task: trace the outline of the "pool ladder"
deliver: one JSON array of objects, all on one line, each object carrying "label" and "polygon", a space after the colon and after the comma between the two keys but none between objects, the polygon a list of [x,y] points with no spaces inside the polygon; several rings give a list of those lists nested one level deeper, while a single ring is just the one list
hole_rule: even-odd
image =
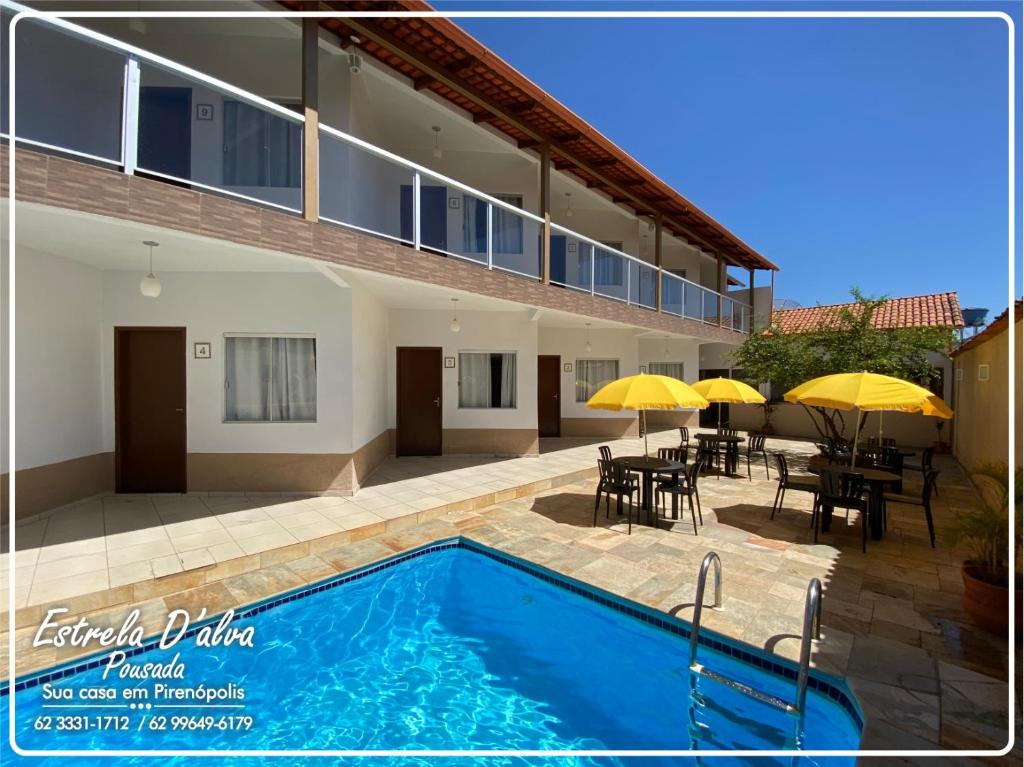
[{"label": "pool ladder", "polygon": [[698,663],[697,654],[706,583],[708,572],[714,568],[714,600],[713,609],[722,610],[722,566],[719,554],[710,550],[702,561],[698,578],[690,638],[689,667],[696,673],[712,677],[763,701],[803,717],[806,703],[806,690],[809,678],[809,669],[812,641],[820,639],[822,587],[819,578],[813,578],[809,581],[806,593],[797,682],[794,703],[788,703],[753,689],[748,686],[717,674]]}]

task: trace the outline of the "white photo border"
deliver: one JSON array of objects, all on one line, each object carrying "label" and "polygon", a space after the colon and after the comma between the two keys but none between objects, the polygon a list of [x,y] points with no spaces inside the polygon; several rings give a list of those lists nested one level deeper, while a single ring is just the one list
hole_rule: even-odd
[{"label": "white photo border", "polygon": [[[10,703],[8,741],[13,752],[21,756],[108,757],[136,756],[167,757],[363,757],[665,757],[688,756],[721,757],[839,757],[862,756],[934,757],[990,757],[1007,755],[1014,746],[1015,600],[1009,598],[1008,718],[1008,742],[1002,749],[740,750],[660,749],[498,750],[215,750],[173,749],[137,750],[22,749],[16,742],[15,696],[16,665],[15,660],[15,498],[16,483],[15,438],[16,431],[15,370],[15,164],[15,28],[20,19],[30,17],[57,19],[86,18],[337,18],[589,18],[628,19],[744,18],[767,19],[811,18],[824,19],[926,19],[930,18],[997,19],[1006,22],[1008,37],[1008,265],[1009,349],[1015,350],[1015,253],[1016,247],[1015,172],[1016,76],[1015,22],[1008,14],[998,11],[842,11],[709,11],[454,11],[256,11],[252,12],[206,11],[44,11],[25,9],[15,14],[10,25],[9,54],[9,144],[8,309],[9,318],[8,430],[9,560],[9,655],[8,678]],[[1015,434],[1015,366],[1008,365],[1009,434]],[[1015,476],[1009,472],[1009,525],[1012,534],[1015,522]],[[1015,537],[1010,535],[1009,572],[1015,572]],[[1008,466],[1014,463],[1012,438],[1007,445]]]}]

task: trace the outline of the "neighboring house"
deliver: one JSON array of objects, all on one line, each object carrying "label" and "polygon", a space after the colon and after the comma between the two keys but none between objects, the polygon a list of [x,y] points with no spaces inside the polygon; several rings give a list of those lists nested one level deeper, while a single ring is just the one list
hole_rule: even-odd
[{"label": "neighboring house", "polygon": [[[957,426],[953,441],[953,452],[964,467],[974,469],[990,463],[1022,466],[1022,446],[1020,429],[1015,430],[1012,462],[1009,456],[1010,338],[1010,310],[1006,309],[982,331],[966,341],[953,353],[954,377],[955,383],[953,405],[956,411]],[[1015,415],[1019,422],[1022,411],[1022,377],[1021,337],[1024,302],[1017,300],[1013,309],[1016,345],[1014,353],[1015,386],[1012,394],[1015,402]]]},{"label": "neighboring house", "polygon": [[[605,381],[647,367],[694,380],[702,346],[735,346],[750,329],[752,303],[777,267],[448,19],[231,19],[174,21],[110,19],[20,20],[16,28],[17,425],[18,514],[23,515],[105,491],[266,491],[352,492],[385,456],[449,453],[531,454],[545,436],[616,437],[637,432],[636,414],[589,411],[583,403]],[[4,40],[18,6],[1,0]],[[1,195],[7,197],[9,148],[4,140]],[[11,131],[5,97],[0,131]]]},{"label": "neighboring house", "polygon": [[[872,316],[873,326],[880,329],[920,327],[963,328],[964,322],[956,291],[888,299]],[[838,312],[845,308],[857,309],[855,303],[784,309],[773,313],[773,327],[784,333],[801,333],[826,330],[838,321]],[[937,419],[899,413],[887,413],[882,416],[884,435],[896,438],[901,445],[924,446],[933,444],[941,437],[936,427]],[[802,406],[779,403],[773,412],[772,422],[777,434],[814,437],[817,433]],[[948,403],[953,403],[952,361],[946,354],[932,353],[928,356],[938,375],[928,387]],[[741,406],[735,408],[731,424],[736,428],[757,429],[763,422],[763,411],[760,407]],[[877,431],[877,416],[871,414],[865,427],[869,434]],[[941,435],[942,441],[950,442],[950,428],[944,425]],[[774,397],[780,397],[783,392],[771,392]]]}]

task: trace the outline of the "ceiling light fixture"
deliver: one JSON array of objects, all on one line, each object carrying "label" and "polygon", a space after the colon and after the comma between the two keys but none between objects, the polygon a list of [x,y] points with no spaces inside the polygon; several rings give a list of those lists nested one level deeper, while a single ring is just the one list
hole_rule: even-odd
[{"label": "ceiling light fixture", "polygon": [[363,58],[358,52],[357,46],[361,43],[361,39],[354,35],[349,37],[353,44],[348,55],[348,63],[350,72],[354,75],[359,74],[361,70],[363,62]]},{"label": "ceiling light fixture", "polygon": [[457,304],[459,299],[455,298],[452,298],[453,314],[452,320],[450,321],[449,328],[452,333],[460,333],[461,325],[457,317]]},{"label": "ceiling light fixture", "polygon": [[158,242],[148,240],[143,242],[149,249],[149,273],[144,277],[140,283],[140,291],[143,296],[152,298],[156,298],[160,296],[162,289],[159,279],[153,274],[153,248],[159,246]]},{"label": "ceiling light fixture", "polygon": [[592,351],[592,345],[590,339],[590,331],[591,323],[586,323],[586,341],[584,349],[588,353]]},{"label": "ceiling light fixture", "polygon": [[432,130],[435,136],[433,152],[434,157],[439,159],[442,157],[443,153],[439,143],[439,137],[441,130],[441,126],[432,126]]},{"label": "ceiling light fixture", "polygon": [[567,202],[566,205],[565,217],[573,217],[573,211],[571,206],[571,202],[572,192],[566,192],[565,194]]}]

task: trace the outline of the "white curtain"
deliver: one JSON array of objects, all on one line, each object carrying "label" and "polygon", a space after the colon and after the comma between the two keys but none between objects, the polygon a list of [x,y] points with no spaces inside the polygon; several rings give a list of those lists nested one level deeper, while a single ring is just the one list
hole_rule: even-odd
[{"label": "white curtain", "polygon": [[684,381],[684,362],[650,362],[648,369],[650,374],[662,375],[674,378]]},{"label": "white curtain", "polygon": [[501,353],[501,377],[500,400],[499,407],[504,408],[514,408],[516,405],[516,353]]},{"label": "white curtain", "polygon": [[315,338],[281,338],[240,336],[225,338],[225,421],[316,421],[316,365]]},{"label": "white curtain", "polygon": [[225,417],[227,421],[265,421],[270,419],[271,361],[271,338],[228,337],[225,346],[226,386],[226,408]]},{"label": "white curtain", "polygon": [[478,352],[476,353],[459,353],[459,406],[463,408],[516,408],[516,353],[502,353]]},{"label": "white curtain", "polygon": [[464,240],[463,247],[465,253],[486,253],[487,249],[486,240],[486,223],[487,207],[485,203],[474,196],[464,193],[462,202],[463,210],[463,226]]},{"label": "white curtain", "polygon": [[619,378],[619,360],[580,359],[576,361],[576,401],[585,403],[603,386]]},{"label": "white curtain", "polygon": [[311,338],[273,338],[273,395],[271,401],[271,421],[314,421],[316,417],[316,379],[315,340]]},{"label": "white curtain", "polygon": [[486,353],[460,353],[459,358],[459,406],[465,408],[487,408],[491,406],[491,370],[490,355]]},{"label": "white curtain", "polygon": [[[493,249],[495,253],[508,254],[523,254],[523,221],[521,217],[505,209],[495,206],[492,213],[493,219],[492,225]],[[493,195],[498,199],[518,208],[522,208],[522,197],[517,195]]]}]

